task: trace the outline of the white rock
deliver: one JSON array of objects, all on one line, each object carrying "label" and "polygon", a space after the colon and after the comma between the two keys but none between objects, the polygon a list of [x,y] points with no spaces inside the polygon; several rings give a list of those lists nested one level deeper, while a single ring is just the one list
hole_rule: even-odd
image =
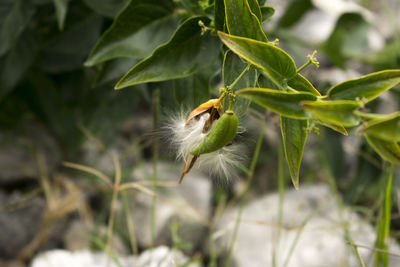
[{"label": "white rock", "polygon": [[[178,235],[186,242],[190,242],[195,246],[203,236],[208,219],[210,215],[211,191],[211,179],[194,169],[184,178],[183,183],[179,185],[177,182],[180,176],[180,167],[175,163],[160,162],[158,166],[159,181],[170,186],[158,188],[157,195],[157,201],[155,207],[155,234],[157,243],[168,243],[172,240],[168,225],[175,222],[182,224]],[[145,247],[149,246],[151,242],[150,228],[152,196],[139,192],[132,198],[130,206],[135,229],[135,233],[139,244]],[[151,181],[153,172],[152,169],[152,164],[146,164],[134,171],[133,176],[135,181]]]},{"label": "white rock", "polygon": [[[107,266],[107,262],[109,262],[109,267],[116,267],[118,266],[114,260],[108,258],[106,254],[102,252],[94,252],[85,250],[73,252],[66,250],[53,250],[42,253],[32,260],[31,267],[102,267]],[[172,267],[185,264],[190,260],[180,251],[168,248],[169,247],[161,246],[151,250],[145,251],[137,257],[132,256],[126,257],[118,256],[118,262],[124,267]],[[199,267],[200,265],[196,263],[191,263],[185,266],[192,267]]]},{"label": "white rock", "polygon": [[[282,225],[278,243],[278,215],[279,195],[275,193],[254,201],[246,205],[243,211],[242,218],[232,258],[232,266],[272,266],[274,250],[276,254],[277,266],[282,266],[290,254],[292,246],[294,246],[293,252],[288,262],[288,266],[295,267],[303,267],[358,266],[357,261],[345,239],[346,228],[352,240],[357,244],[369,247],[374,247],[375,237],[375,232],[372,226],[363,220],[354,212],[338,203],[326,185],[316,185],[310,186],[302,185],[298,191],[292,190],[287,191],[285,195],[282,216]],[[237,217],[238,209],[234,208],[224,214],[218,224],[217,231],[214,235],[220,245],[227,248],[230,240],[234,223]],[[359,252],[364,261],[371,265],[372,254],[371,250],[359,248]],[[399,254],[400,250],[399,246],[392,243],[389,247],[389,251]],[[400,266],[400,258],[390,257],[391,266]]]}]

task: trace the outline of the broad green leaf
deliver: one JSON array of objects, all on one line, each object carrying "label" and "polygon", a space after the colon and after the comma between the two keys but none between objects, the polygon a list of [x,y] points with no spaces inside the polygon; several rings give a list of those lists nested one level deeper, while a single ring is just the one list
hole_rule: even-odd
[{"label": "broad green leaf", "polygon": [[397,142],[392,141],[388,141],[377,138],[368,134],[364,135],[368,143],[380,157],[386,161],[390,162],[394,164],[399,165],[400,163],[400,148]]},{"label": "broad green leaf", "polygon": [[311,113],[313,117],[323,122],[326,122],[330,124],[341,125],[348,127],[355,126],[360,123],[360,117],[353,113],[359,108],[359,104],[355,101],[345,100],[339,100],[335,101],[305,101],[301,103],[301,106],[307,111]]},{"label": "broad green leaf", "polygon": [[60,30],[63,30],[66,16],[68,7],[69,0],[53,0],[54,5],[55,7],[57,20],[58,26]]},{"label": "broad green leaf", "polygon": [[261,6],[260,8],[262,16],[262,20],[261,21],[263,22],[269,19],[274,15],[275,11],[275,9],[273,7],[269,6]]},{"label": "broad green leaf", "polygon": [[84,3],[98,14],[111,18],[114,18],[123,8],[128,1],[124,0],[83,0]]},{"label": "broad green leaf", "polygon": [[278,25],[278,27],[285,28],[287,28],[297,23],[305,13],[313,7],[312,1],[310,0],[291,0],[283,14],[279,20]]},{"label": "broad green leaf", "polygon": [[[245,63],[235,54],[232,51],[228,50],[225,54],[223,65],[223,83],[224,87],[230,86],[242,72],[249,66]],[[257,74],[255,68],[250,68],[231,89],[234,90],[244,88],[248,88],[256,86],[257,78]],[[235,113],[239,118],[244,115],[251,101],[243,98],[237,98],[233,105],[233,109]]]},{"label": "broad green leaf", "polygon": [[362,131],[367,134],[383,140],[389,141],[400,142],[400,112],[395,112],[395,113],[384,115],[377,119],[373,119],[366,122],[363,126]]},{"label": "broad green leaf", "polygon": [[257,18],[260,24],[262,21],[262,15],[259,4],[257,0],[247,0],[248,4],[249,4],[250,10]]},{"label": "broad green leaf", "polygon": [[280,118],[281,134],[282,132],[284,150],[290,173],[293,184],[297,190],[299,186],[299,172],[304,149],[304,148],[308,133],[307,132],[308,120],[301,120],[286,118],[281,116]]},{"label": "broad green leaf", "polygon": [[245,98],[254,102],[263,107],[271,110],[278,113],[283,116],[290,118],[297,119],[308,119],[312,117],[301,108],[300,102],[304,101],[311,102],[316,101],[317,98],[313,95],[309,93],[292,93],[270,89],[250,88],[239,90],[236,93],[237,96]]},{"label": "broad green leaf", "polygon": [[[173,14],[174,6],[171,0],[132,0],[121,12],[116,18],[111,26],[105,32],[94,47],[85,63],[86,66],[92,66],[101,62],[114,58],[119,57],[142,58],[148,55],[148,50],[142,40],[149,42],[149,48],[153,49],[168,39],[175,24],[169,17]],[[151,28],[146,30],[146,27]],[[155,39],[155,41],[150,40]]]},{"label": "broad green leaf", "polygon": [[280,88],[268,78],[264,75],[259,75],[257,82],[257,87],[262,88],[266,88],[279,90]]},{"label": "broad green leaf", "polygon": [[344,125],[337,124],[327,123],[329,122],[319,120],[317,119],[312,120],[316,123],[329,128],[342,134],[348,136],[347,130],[342,126]]},{"label": "broad green leaf", "polygon": [[225,31],[225,7],[224,0],[215,0],[214,9],[214,17],[215,29],[218,31]]},{"label": "broad green leaf", "polygon": [[262,30],[260,22],[256,15],[252,13],[249,5],[247,0],[225,0],[225,11],[226,23],[228,31],[231,35],[245,37],[266,42],[269,41]]},{"label": "broad green leaf", "polygon": [[307,92],[309,92],[317,96],[320,96],[320,94],[314,86],[305,78],[300,74],[298,72],[296,75],[287,82],[290,87],[298,91]]},{"label": "broad green leaf", "polygon": [[20,34],[21,34],[27,25],[36,10],[34,8],[29,0],[15,0],[13,7],[3,20],[3,22],[0,27],[0,56],[4,55],[15,43]]},{"label": "broad green leaf", "polygon": [[400,83],[400,70],[385,70],[366,75],[359,78],[348,80],[344,82],[338,84],[329,89],[327,94],[330,99],[335,100],[339,100],[343,99],[348,100],[354,100],[358,99],[364,102],[371,101],[382,93],[390,89]]},{"label": "broad green leaf", "polygon": [[290,79],[296,75],[296,67],[292,58],[285,52],[281,49],[271,44],[250,39],[226,34],[218,31],[218,34],[223,43],[236,54],[245,59],[248,63],[253,65],[282,89],[286,89],[286,80]]},{"label": "broad green leaf", "polygon": [[162,81],[186,77],[201,69],[206,67],[213,63],[219,51],[218,46],[218,40],[208,34],[201,35],[201,27],[197,24],[201,19],[205,24],[210,21],[205,17],[195,17],[187,20],[179,27],[174,35],[169,42],[157,48],[152,55],[138,63],[124,76],[120,79],[115,88],[119,89],[141,83]]}]

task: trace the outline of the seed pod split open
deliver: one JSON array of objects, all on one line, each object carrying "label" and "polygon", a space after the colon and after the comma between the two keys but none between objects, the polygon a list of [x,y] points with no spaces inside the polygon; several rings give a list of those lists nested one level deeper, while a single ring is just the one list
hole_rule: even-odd
[{"label": "seed pod split open", "polygon": [[238,119],[236,115],[230,110],[228,110],[214,123],[210,131],[210,132],[200,145],[193,149],[190,153],[195,156],[202,154],[213,152],[223,147],[234,138],[237,132],[238,126]]}]

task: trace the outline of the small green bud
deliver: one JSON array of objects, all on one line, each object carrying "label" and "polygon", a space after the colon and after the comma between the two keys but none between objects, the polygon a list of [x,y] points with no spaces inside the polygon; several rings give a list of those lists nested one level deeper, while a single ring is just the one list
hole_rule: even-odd
[{"label": "small green bud", "polygon": [[202,154],[213,152],[223,147],[234,138],[237,132],[238,126],[238,119],[236,115],[230,110],[228,110],[214,123],[210,131],[210,132],[200,145],[193,149],[190,153],[195,156]]}]

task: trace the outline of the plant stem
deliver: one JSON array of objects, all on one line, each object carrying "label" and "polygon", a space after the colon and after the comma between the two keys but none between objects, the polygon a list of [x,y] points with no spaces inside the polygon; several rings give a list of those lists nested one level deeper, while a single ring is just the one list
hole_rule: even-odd
[{"label": "plant stem", "polygon": [[229,86],[227,86],[228,89],[232,89],[240,80],[250,69],[250,65],[248,65],[236,78]]},{"label": "plant stem", "polygon": [[259,155],[264,135],[266,124],[265,119],[262,124],[256,145],[250,165],[249,171],[248,174],[246,186],[241,196],[239,207],[238,215],[236,220],[235,225],[232,236],[231,243],[229,249],[228,254],[224,262],[223,266],[228,267],[231,260],[232,255],[237,236],[239,230],[241,218],[245,201],[247,195],[253,178],[254,172]]},{"label": "plant stem", "polygon": [[[384,171],[383,178],[387,179],[385,192],[384,196],[385,196],[382,208],[381,217],[379,222],[378,229],[377,239],[375,247],[383,250],[387,250],[388,239],[389,235],[391,214],[391,191],[393,176],[394,169],[394,165],[392,164],[385,163],[385,167]],[[375,266],[388,266],[388,259],[386,253],[378,252],[375,257]]]},{"label": "plant stem", "polygon": [[[152,199],[151,210],[150,228],[151,238],[151,242],[150,247],[153,248],[155,243],[155,232],[156,210],[157,193],[158,173],[157,169],[158,161],[158,139],[156,135],[153,135],[153,180],[153,190],[154,194]],[[159,123],[160,103],[160,90],[156,89],[153,93],[152,103],[153,109],[153,131],[155,132],[158,128]]]}]

